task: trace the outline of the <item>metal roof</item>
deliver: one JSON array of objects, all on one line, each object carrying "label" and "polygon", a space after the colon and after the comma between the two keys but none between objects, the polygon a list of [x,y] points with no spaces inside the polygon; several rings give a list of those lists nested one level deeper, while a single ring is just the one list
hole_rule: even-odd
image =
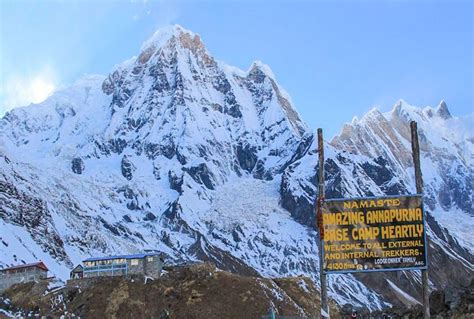
[{"label": "metal roof", "polygon": [[82,271],[83,267],[83,266],[79,264],[80,265],[78,265],[71,270],[71,272],[73,272],[77,270],[77,269],[81,269]]},{"label": "metal roof", "polygon": [[127,255],[104,256],[102,257],[91,257],[84,260],[83,261],[83,262],[96,261],[104,260],[121,259],[139,259],[144,258],[150,256],[154,256],[159,255],[158,251],[153,253],[143,253]]},{"label": "metal roof", "polygon": [[2,269],[0,269],[0,271],[5,271],[10,270],[21,269],[26,268],[37,267],[46,271],[48,271],[49,270],[46,265],[42,262],[35,262],[37,263],[32,263],[20,265],[10,267]]}]

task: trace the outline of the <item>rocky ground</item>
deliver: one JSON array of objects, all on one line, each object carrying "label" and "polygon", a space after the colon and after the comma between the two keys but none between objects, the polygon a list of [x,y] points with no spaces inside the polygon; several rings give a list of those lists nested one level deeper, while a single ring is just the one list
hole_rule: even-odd
[{"label": "rocky ground", "polygon": [[[437,290],[431,293],[430,298],[430,308],[431,318],[436,319],[448,318],[450,319],[461,318],[474,319],[474,278],[470,282],[468,279],[463,287],[453,287],[449,286],[443,290]],[[356,313],[357,318],[401,318],[408,319],[423,318],[422,305],[417,305],[409,308],[397,306],[392,308],[370,313],[367,309],[354,309],[350,304],[342,306],[340,311],[342,317],[350,317],[351,313]]]},{"label": "rocky ground", "polygon": [[[319,293],[310,279],[302,277],[284,278],[263,278],[248,276],[242,276],[218,270],[210,263],[181,267],[170,267],[160,279],[146,282],[141,278],[108,277],[68,281],[66,285],[61,285],[50,279],[39,282],[16,285],[5,291],[0,298],[0,318],[45,316],[47,318],[172,318],[264,318],[272,307],[281,318],[317,318],[320,310]],[[474,280],[463,288],[449,289],[433,292],[430,298],[432,318],[474,318]],[[331,318],[351,318],[352,313],[357,312],[357,318],[422,318],[421,305],[409,309],[398,307],[370,313],[367,309],[353,307],[349,304],[339,307],[331,303]]]},{"label": "rocky ground", "polygon": [[[306,278],[286,278],[272,279],[241,276],[218,270],[209,263],[187,267],[171,268],[161,279],[144,283],[143,279],[110,278],[88,279],[70,281],[64,286],[56,288],[47,280],[37,283],[27,283],[15,286],[4,292],[0,305],[6,312],[15,315],[39,315],[54,318],[64,317],[99,318],[167,318],[165,312],[169,313],[169,318],[259,318],[267,314],[272,306],[277,314],[302,318],[312,317],[319,312],[319,296],[312,282]],[[330,306],[333,314],[338,310],[334,304]]]}]

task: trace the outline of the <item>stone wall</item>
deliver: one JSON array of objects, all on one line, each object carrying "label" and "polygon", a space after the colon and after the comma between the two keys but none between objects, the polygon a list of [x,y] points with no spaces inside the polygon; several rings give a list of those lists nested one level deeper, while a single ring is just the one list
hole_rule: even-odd
[{"label": "stone wall", "polygon": [[[138,259],[127,259],[128,273],[129,275],[138,274],[144,274],[144,268],[145,270],[144,264],[144,260],[146,259],[140,259],[136,258]],[[139,261],[137,265],[133,265],[134,260],[135,261]]]},{"label": "stone wall", "polygon": [[161,275],[162,268],[163,266],[163,262],[160,257],[161,256],[155,255],[157,256],[150,256],[145,258],[144,263],[145,269],[144,274],[147,276],[155,278],[159,278]]},{"label": "stone wall", "polygon": [[34,267],[35,268],[26,268],[22,271],[17,272],[13,273],[0,272],[0,292],[5,290],[14,284],[27,282],[34,281],[39,281],[39,280],[47,277],[47,271],[42,270],[38,268]]}]

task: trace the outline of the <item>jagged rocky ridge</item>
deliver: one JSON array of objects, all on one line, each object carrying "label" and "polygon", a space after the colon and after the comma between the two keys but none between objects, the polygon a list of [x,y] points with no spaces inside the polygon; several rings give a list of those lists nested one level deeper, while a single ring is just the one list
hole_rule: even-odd
[{"label": "jagged rocky ridge", "polygon": [[[329,155],[325,163],[326,177],[326,198],[355,197],[381,195],[416,194],[410,140],[409,122],[413,120],[418,121],[425,189],[424,195],[429,239],[430,279],[433,287],[443,288],[450,284],[461,285],[473,278],[473,242],[471,232],[473,212],[473,162],[472,115],[465,118],[452,118],[444,101],[435,109],[428,107],[423,109],[412,106],[401,100],[395,106],[392,111],[383,114],[374,108],[360,120],[356,118],[344,127],[341,133],[333,138],[329,147]],[[292,164],[283,174],[281,191],[283,207],[287,208],[297,220],[308,225],[314,224],[314,215],[304,214],[313,206],[316,188],[315,183],[317,173],[310,163],[315,163],[317,154],[310,151],[301,159]],[[411,295],[420,298],[420,273],[404,271],[400,272],[369,274],[359,274],[354,276],[391,300],[397,299],[396,288],[401,288]],[[315,150],[317,146],[313,143],[310,149]],[[403,304],[411,304],[404,299]]]},{"label": "jagged rocky ridge", "polygon": [[[213,59],[198,36],[178,26],[159,31],[141,47],[139,56],[119,65],[106,77],[89,75],[68,88],[58,92],[41,104],[15,109],[0,120],[0,238],[0,266],[38,259],[46,261],[55,275],[65,278],[71,266],[87,256],[157,249],[166,253],[169,261],[210,260],[220,268],[243,274],[259,274],[264,276],[307,275],[317,280],[317,254],[313,207],[315,194],[316,148],[313,135],[296,112],[288,95],[278,84],[268,66],[257,61],[245,72]],[[407,132],[409,119],[419,121],[425,179],[432,266],[442,270],[431,273],[432,284],[439,288],[450,280],[457,282],[473,275],[472,241],[467,232],[472,226],[473,131],[461,131],[462,119],[452,118],[444,102],[436,109],[419,109],[401,101],[391,113],[383,114],[375,110],[347,126],[326,148],[327,197],[412,193],[414,189]],[[407,303],[400,290],[417,297],[419,293],[419,273],[399,272],[374,276],[330,275],[330,293],[340,304],[349,302],[374,308],[385,306],[386,301]]]}]

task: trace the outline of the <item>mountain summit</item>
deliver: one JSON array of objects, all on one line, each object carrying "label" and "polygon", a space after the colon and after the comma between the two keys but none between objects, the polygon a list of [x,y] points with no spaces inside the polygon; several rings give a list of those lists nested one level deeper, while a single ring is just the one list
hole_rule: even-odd
[{"label": "mountain summit", "polygon": [[[246,72],[216,60],[207,50],[199,36],[179,26],[173,26],[158,31],[143,45],[137,57],[120,64],[106,76],[88,76],[70,87],[56,93],[42,103],[12,110],[0,120],[1,147],[0,152],[0,242],[0,265],[5,266],[42,259],[57,277],[66,278],[71,267],[89,256],[132,253],[147,250],[159,250],[165,254],[167,263],[211,261],[222,269],[245,275],[278,276],[306,275],[318,280],[317,232],[314,228],[314,210],[317,152],[313,134],[302,121],[288,95],[279,85],[269,67],[257,60]],[[449,264],[431,277],[433,285],[444,288],[448,283],[459,283],[473,272],[472,241],[466,240],[462,226],[473,226],[472,205],[472,134],[462,128],[463,120],[449,116],[446,105],[433,109],[422,109],[402,103],[386,114],[375,110],[345,126],[341,134],[327,145],[326,176],[327,198],[414,193],[407,136],[409,119],[419,121],[426,191],[430,248],[434,265]],[[330,296],[341,304],[348,302],[375,309],[386,306],[388,301],[405,304],[413,301],[405,295],[420,296],[417,273],[404,272],[371,276],[330,276]],[[463,219],[463,223],[453,223],[447,216]]]}]

